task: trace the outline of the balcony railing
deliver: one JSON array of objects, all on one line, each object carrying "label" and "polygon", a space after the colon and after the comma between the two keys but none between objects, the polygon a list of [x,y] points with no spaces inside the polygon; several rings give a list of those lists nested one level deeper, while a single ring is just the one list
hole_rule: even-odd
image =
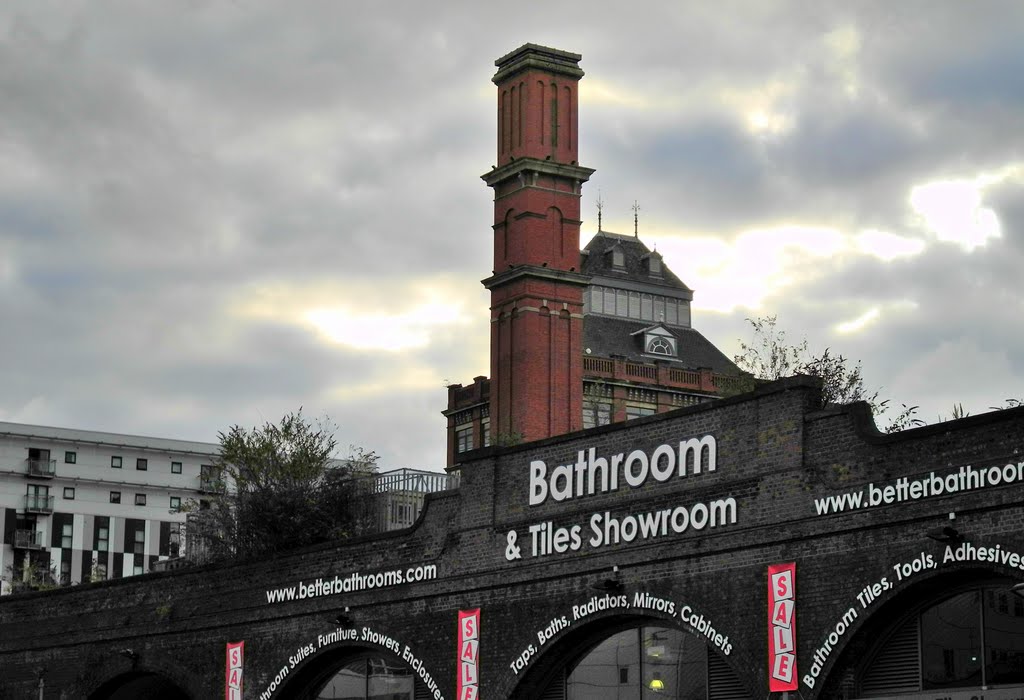
[{"label": "balcony railing", "polygon": [[31,477],[51,478],[55,476],[56,467],[55,469],[56,460],[27,459],[27,475]]},{"label": "balcony railing", "polygon": [[225,482],[219,473],[212,475],[204,475],[199,478],[199,491],[207,493],[220,493],[225,491]]},{"label": "balcony railing", "polygon": [[695,370],[681,369],[662,363],[629,362],[624,359],[602,358],[583,356],[584,379],[592,382],[603,379],[660,386],[711,394],[729,393],[743,388],[743,378],[717,374],[706,368]]},{"label": "balcony railing", "polygon": [[372,479],[374,493],[392,492],[413,493],[420,493],[424,494],[448,490],[459,487],[458,475],[409,469],[399,469],[370,475],[366,478]]},{"label": "balcony railing", "polygon": [[32,530],[15,530],[14,547],[18,549],[44,549],[43,537],[43,533]]},{"label": "balcony railing", "polygon": [[37,513],[52,513],[54,506],[54,496],[28,494],[25,498],[25,511]]}]

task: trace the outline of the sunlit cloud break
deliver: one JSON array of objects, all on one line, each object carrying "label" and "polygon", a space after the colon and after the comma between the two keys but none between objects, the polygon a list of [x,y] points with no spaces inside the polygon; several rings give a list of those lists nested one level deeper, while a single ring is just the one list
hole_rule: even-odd
[{"label": "sunlit cloud break", "polygon": [[836,329],[839,333],[848,334],[861,330],[871,323],[879,318],[881,314],[879,308],[873,307],[857,318],[850,321],[844,322],[837,325]]},{"label": "sunlit cloud break", "polygon": [[972,178],[939,180],[917,186],[912,189],[909,196],[909,204],[926,228],[935,234],[939,240],[959,244],[965,251],[970,252],[985,245],[989,240],[1001,237],[1002,233],[1001,223],[995,212],[984,205],[984,195],[987,188],[1008,181],[1024,182],[1024,166],[1014,164],[995,171],[982,173]]},{"label": "sunlit cloud break", "polygon": [[[357,350],[399,352],[423,348],[430,345],[435,334],[480,321],[453,292],[444,280],[426,284],[414,284],[395,290],[395,299],[419,299],[410,307],[388,309],[366,302],[378,297],[375,291],[357,286],[315,285],[304,287],[272,285],[250,289],[244,298],[231,306],[233,314],[244,318],[298,326],[315,333],[326,342]],[[345,298],[343,302],[325,304],[324,299]]]},{"label": "sunlit cloud break", "polygon": [[302,318],[331,342],[362,350],[376,350],[397,352],[425,347],[429,344],[431,331],[437,327],[455,325],[464,320],[459,309],[448,303],[426,302],[401,313],[384,316],[375,311],[354,310],[350,308],[316,308],[306,311]]}]

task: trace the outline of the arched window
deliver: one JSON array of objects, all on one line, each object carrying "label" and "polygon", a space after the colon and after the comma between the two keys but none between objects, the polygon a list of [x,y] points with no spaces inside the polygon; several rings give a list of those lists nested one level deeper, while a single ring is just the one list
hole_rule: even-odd
[{"label": "arched window", "polygon": [[415,700],[414,674],[411,668],[394,660],[378,655],[365,655],[347,661],[324,683],[313,697],[319,700],[374,700],[378,698],[388,698],[388,700]]},{"label": "arched window", "polygon": [[742,700],[749,697],[732,671],[720,656],[699,637],[673,628],[643,626],[624,630],[607,637],[566,668],[542,695],[545,700],[609,700],[658,698],[668,700],[723,698]]},{"label": "arched window", "polygon": [[675,349],[672,343],[671,339],[658,335],[649,334],[646,343],[646,352],[652,354],[671,356],[675,356]]},{"label": "arched window", "polygon": [[918,613],[897,628],[870,655],[858,681],[858,697],[891,696],[903,693],[964,689],[1004,688],[1019,694],[1024,691],[1024,601],[1010,592],[1007,584],[966,590],[940,601]]}]

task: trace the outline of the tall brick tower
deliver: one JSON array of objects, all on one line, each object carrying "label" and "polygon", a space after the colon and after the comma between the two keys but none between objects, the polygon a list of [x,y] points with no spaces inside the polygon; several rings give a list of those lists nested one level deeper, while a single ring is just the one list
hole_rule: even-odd
[{"label": "tall brick tower", "polygon": [[585,73],[579,68],[580,55],[528,43],[496,61],[497,71],[493,78],[498,95],[497,166],[482,178],[494,191],[494,274],[482,282],[491,292],[491,428],[495,441],[506,435],[530,441],[582,428],[582,347],[583,293],[589,279],[580,273],[580,189],[594,171],[578,165],[578,81]]}]

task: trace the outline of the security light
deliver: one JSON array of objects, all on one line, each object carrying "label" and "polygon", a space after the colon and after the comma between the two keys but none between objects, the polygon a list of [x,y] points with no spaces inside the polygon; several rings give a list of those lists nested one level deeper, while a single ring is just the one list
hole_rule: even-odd
[{"label": "security light", "polygon": [[954,527],[948,525],[930,530],[926,534],[927,537],[939,542],[946,543],[959,542],[963,540],[963,535]]},{"label": "security light", "polygon": [[353,624],[353,619],[350,614],[350,608],[347,606],[333,618],[332,617],[331,622],[340,626],[349,626]]}]

